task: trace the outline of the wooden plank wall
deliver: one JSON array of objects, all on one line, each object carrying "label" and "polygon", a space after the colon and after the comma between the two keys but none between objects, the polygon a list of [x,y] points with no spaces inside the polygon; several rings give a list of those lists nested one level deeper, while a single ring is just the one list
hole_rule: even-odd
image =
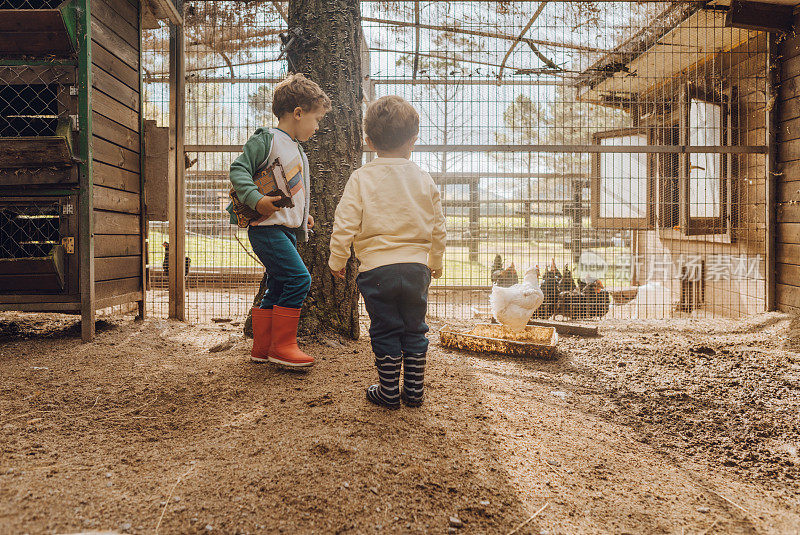
[{"label": "wooden plank wall", "polygon": [[113,297],[142,291],[141,225],[140,133],[139,58],[139,3],[134,0],[91,0],[92,57],[92,109],[94,156],[94,210],[96,299],[100,303]]},{"label": "wooden plank wall", "polygon": [[[765,274],[766,212],[766,156],[762,154],[744,154],[736,157],[730,204],[732,208],[732,226],[731,239],[722,235],[686,237],[679,234],[655,232],[641,233],[638,249],[639,254],[656,256],[669,253],[677,264],[682,255],[699,255],[707,260],[710,255],[729,255],[751,259],[762,259],[759,265],[760,274]],[[688,80],[705,90],[728,91],[735,88],[737,106],[735,116],[739,138],[731,143],[742,145],[762,145],[766,143],[765,97],[767,36],[760,32],[730,51],[722,53],[700,63],[657,91],[651,98],[656,103],[660,97],[677,101],[680,86]],[[705,307],[713,312],[729,316],[749,315],[764,311],[765,285],[763,280],[751,277],[744,279],[706,280]],[[673,299],[678,299],[680,286],[672,284]]]},{"label": "wooden plank wall", "polygon": [[[800,34],[789,35],[779,46],[778,53],[780,57],[779,86],[777,98],[777,146],[778,160],[777,167],[778,175],[775,186],[777,207],[776,216],[776,299],[778,308],[785,311],[796,312],[800,311]],[[795,20],[795,28],[800,28],[800,15]]]}]

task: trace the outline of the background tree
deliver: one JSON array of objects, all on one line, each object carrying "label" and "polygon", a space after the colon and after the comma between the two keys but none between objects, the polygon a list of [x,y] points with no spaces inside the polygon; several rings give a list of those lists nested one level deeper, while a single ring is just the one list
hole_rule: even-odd
[{"label": "background tree", "polygon": [[[544,114],[539,103],[531,100],[528,96],[520,94],[514,100],[506,109],[503,114],[504,131],[495,133],[497,143],[502,144],[530,145],[542,143],[542,130],[544,126]],[[543,180],[531,176],[534,170],[539,171],[541,163],[539,153],[519,152],[512,155],[514,159],[513,168],[526,171],[528,175],[522,185],[521,191],[514,189],[514,198],[522,197],[527,200],[522,204],[525,221],[525,228],[530,229],[532,225],[531,217],[532,207],[530,200],[533,196],[533,183],[541,184]],[[544,181],[546,190],[551,181]],[[537,193],[541,192],[541,188],[537,187]]]},{"label": "background tree", "polygon": [[253,124],[261,126],[273,126],[277,125],[277,119],[272,112],[273,89],[271,86],[263,85],[256,88],[258,89],[248,95],[248,106],[253,119]]}]

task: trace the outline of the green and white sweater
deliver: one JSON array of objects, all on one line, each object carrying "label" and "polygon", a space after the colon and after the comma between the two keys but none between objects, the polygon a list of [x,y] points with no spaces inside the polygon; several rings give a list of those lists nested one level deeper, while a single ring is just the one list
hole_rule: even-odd
[{"label": "green and white sweater", "polygon": [[[263,196],[259,191],[253,180],[254,174],[260,169],[270,164],[279,157],[286,173],[295,208],[282,208],[271,216],[251,224],[261,226],[278,225],[297,229],[298,240],[307,241],[308,237],[307,221],[310,203],[310,181],[308,160],[300,144],[283,131],[276,128],[258,128],[244,146],[242,154],[231,164],[229,177],[239,199],[253,209]],[[232,209],[232,204],[228,204],[227,211],[231,214],[230,223],[237,224]]]}]

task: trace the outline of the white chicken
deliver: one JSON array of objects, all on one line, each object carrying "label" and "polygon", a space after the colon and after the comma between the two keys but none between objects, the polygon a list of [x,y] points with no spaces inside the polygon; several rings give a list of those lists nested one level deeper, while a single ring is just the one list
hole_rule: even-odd
[{"label": "white chicken", "polygon": [[522,282],[506,288],[494,284],[490,298],[490,306],[493,317],[500,323],[516,331],[522,331],[535,311],[543,304],[544,296],[539,284],[539,270],[537,266],[526,271]]}]

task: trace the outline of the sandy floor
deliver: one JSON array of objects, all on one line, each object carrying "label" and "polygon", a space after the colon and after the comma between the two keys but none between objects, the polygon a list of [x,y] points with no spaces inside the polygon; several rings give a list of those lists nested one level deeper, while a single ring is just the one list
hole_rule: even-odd
[{"label": "sandy floor", "polygon": [[0,533],[74,533],[94,530],[133,533],[509,533],[538,512],[517,534],[615,533],[800,533],[800,326],[783,315],[765,315],[743,322],[725,321],[601,323],[601,338],[562,337],[558,361],[519,360],[442,350],[433,334],[425,406],[391,412],[369,406],[362,395],[375,376],[367,341],[318,340],[305,345],[319,362],[309,373],[294,373],[248,362],[249,343],[240,338],[240,326],[228,322],[197,326],[162,320],[107,319],[99,323],[96,343],[79,344],[79,327],[72,317],[4,314],[0,324]]}]

